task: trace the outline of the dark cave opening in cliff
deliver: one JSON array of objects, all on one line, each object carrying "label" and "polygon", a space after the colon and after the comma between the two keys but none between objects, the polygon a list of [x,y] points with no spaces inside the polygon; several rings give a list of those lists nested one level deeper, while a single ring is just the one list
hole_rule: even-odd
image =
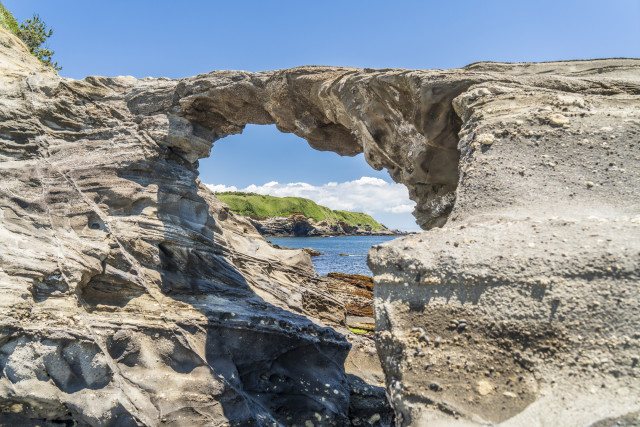
[{"label": "dark cave opening in cliff", "polygon": [[319,151],[313,148],[303,139],[293,134],[280,132],[275,125],[247,125],[241,134],[228,136],[215,142],[208,158],[199,160],[200,180],[215,192],[237,191],[271,195],[278,197],[303,197],[334,210],[364,212],[388,228],[406,231],[419,231],[412,213],[415,203],[409,199],[408,191],[404,185],[396,183],[392,180],[386,170],[377,171],[367,164],[362,153],[352,157],[340,155],[330,151]]}]

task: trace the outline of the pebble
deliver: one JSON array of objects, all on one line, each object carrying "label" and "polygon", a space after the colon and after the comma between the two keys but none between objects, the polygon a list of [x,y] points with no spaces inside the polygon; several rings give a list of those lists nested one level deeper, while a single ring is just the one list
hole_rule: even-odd
[{"label": "pebble", "polygon": [[489,394],[494,392],[494,388],[492,384],[489,381],[485,380],[479,380],[476,387],[477,388],[477,392],[482,396]]},{"label": "pebble", "polygon": [[439,391],[441,389],[440,385],[436,382],[431,382],[429,386],[430,389],[434,391]]},{"label": "pebble", "polygon": [[490,145],[494,142],[495,138],[492,134],[485,133],[477,136],[476,139],[479,142],[484,145]]},{"label": "pebble", "polygon": [[595,184],[593,182],[589,181],[588,180],[585,184],[587,188],[591,188],[594,187]]},{"label": "pebble", "polygon": [[549,122],[551,125],[558,126],[562,126],[568,124],[570,122],[568,118],[560,114],[553,114],[549,116]]}]

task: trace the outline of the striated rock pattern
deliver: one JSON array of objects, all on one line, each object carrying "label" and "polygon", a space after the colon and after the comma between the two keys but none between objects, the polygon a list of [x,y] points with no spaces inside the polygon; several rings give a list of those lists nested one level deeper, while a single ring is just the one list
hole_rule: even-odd
[{"label": "striated rock pattern", "polygon": [[347,316],[369,317],[373,319],[373,303],[374,287],[373,278],[369,276],[336,272],[329,272],[326,276],[334,280],[330,281],[329,289],[332,294],[345,303],[346,312]]},{"label": "striated rock pattern", "polygon": [[363,381],[346,376],[344,364],[351,346],[342,334],[324,326],[345,324],[344,306],[327,292],[325,284],[314,272],[308,255],[300,251],[273,249],[245,219],[235,216],[197,181],[197,166],[158,141],[179,140],[183,148],[193,142],[193,152],[204,153],[199,137],[169,133],[169,118],[131,113],[128,97],[137,86],[153,84],[129,78],[89,78],[81,82],[64,80],[43,69],[17,40],[2,31],[0,118],[0,307],[0,421],[7,425],[77,422],[81,425],[281,425],[313,423],[344,426],[355,409],[350,397]]},{"label": "striated rock pattern", "polygon": [[220,71],[179,80],[89,77],[81,81],[62,79],[39,66],[17,39],[0,29],[0,410],[5,424],[30,425],[72,421],[87,425],[340,425],[390,422],[384,411],[363,416],[354,412],[376,409],[380,390],[363,384],[351,371],[377,386],[375,354],[360,337],[344,336],[344,308],[313,271],[307,254],[270,248],[248,221],[233,215],[197,179],[198,159],[208,156],[214,140],[242,131],[244,124],[275,124],[282,132],[295,132],[315,148],[350,156],[362,152],[372,168],[387,168],[394,180],[405,184],[417,206],[415,216],[422,227],[446,226],[380,246],[369,254],[375,276],[376,339],[398,425],[448,424],[581,425],[632,420],[639,410],[638,344],[639,199],[638,195],[640,60],[611,60],[512,65],[479,63],[457,70],[422,71],[311,67],[257,73]]}]

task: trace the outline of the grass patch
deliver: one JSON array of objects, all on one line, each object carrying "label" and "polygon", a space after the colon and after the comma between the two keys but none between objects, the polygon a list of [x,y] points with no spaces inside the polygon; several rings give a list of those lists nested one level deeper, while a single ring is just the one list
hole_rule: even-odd
[{"label": "grass patch", "polygon": [[374,332],[372,331],[371,331],[363,329],[349,327],[349,329],[352,333],[357,334],[369,334]]},{"label": "grass patch", "polygon": [[11,12],[9,12],[0,2],[0,26],[6,29],[15,35],[19,37],[19,24],[15,19]]},{"label": "grass patch", "polygon": [[256,219],[260,220],[272,217],[286,216],[299,213],[316,221],[326,221],[332,224],[344,222],[352,226],[367,227],[374,231],[383,230],[387,228],[376,221],[370,216],[363,213],[335,210],[317,204],[309,199],[297,197],[277,197],[252,193],[234,192],[223,192],[215,194],[222,202],[226,203],[233,212]]},{"label": "grass patch", "polygon": [[332,212],[337,216],[342,219],[346,222],[350,224],[359,224],[363,227],[370,226],[373,230],[377,231],[386,227],[376,221],[370,216],[366,214],[358,212],[344,211],[340,210],[336,210]]}]

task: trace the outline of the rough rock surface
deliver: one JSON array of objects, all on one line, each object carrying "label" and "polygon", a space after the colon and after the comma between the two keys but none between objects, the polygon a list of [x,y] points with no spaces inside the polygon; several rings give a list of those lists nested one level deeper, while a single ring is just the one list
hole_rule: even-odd
[{"label": "rough rock surface", "polygon": [[249,219],[261,235],[272,237],[309,237],[332,236],[356,236],[360,235],[375,236],[387,236],[404,235],[408,233],[395,230],[391,230],[384,228],[377,230],[373,230],[369,225],[351,225],[345,222],[341,222],[332,224],[326,221],[316,221],[303,215],[291,215],[284,217],[280,217],[268,218],[263,220]]},{"label": "rough rock surface", "polygon": [[0,407],[0,425],[22,425],[74,422],[84,425],[303,425],[307,423],[344,425],[350,418],[376,415],[368,405],[377,400],[379,413],[383,410],[378,377],[373,388],[355,375],[361,372],[349,359],[371,361],[362,372],[365,377],[376,371],[377,359],[371,341],[349,345],[347,330],[335,331],[346,322],[344,305],[329,294],[326,281],[317,276],[306,253],[296,250],[277,250],[270,246],[246,219],[233,215],[197,178],[197,163],[176,154],[164,141],[179,141],[183,150],[193,143],[193,152],[206,156],[203,139],[174,129],[174,119],[132,112],[129,104],[134,90],[165,85],[167,80],[136,80],[132,78],[88,78],[83,81],[65,80],[42,68],[14,37],[0,29],[0,171]]},{"label": "rough rock surface", "polygon": [[[197,179],[198,158],[208,157],[213,140],[241,131],[246,123],[271,124],[305,138],[312,147],[350,156],[362,152],[375,169],[387,168],[394,179],[408,186],[418,223],[426,229],[450,221],[445,228],[395,241],[370,253],[370,264],[376,275],[377,344],[399,423],[490,423],[574,425],[632,419],[638,409],[638,230],[638,106],[640,60],[611,60],[533,64],[476,64],[457,70],[422,71],[311,67],[257,73],[220,71],[179,80],[89,77],[80,81],[62,79],[42,68],[15,38],[0,29],[0,369],[0,412],[8,423],[23,424],[70,420],[93,425],[223,424],[340,425],[355,421],[352,405],[380,395],[344,372],[354,369],[372,385],[376,380],[375,351],[340,332],[345,312],[312,271],[308,256],[299,251],[282,252],[270,247],[247,222],[230,214]],[[422,327],[435,344],[418,350],[412,327]],[[372,414],[367,420],[386,423],[385,414]],[[445,329],[453,316],[459,329]]]},{"label": "rough rock surface", "polygon": [[640,197],[640,61],[611,60],[522,65],[478,64],[468,69],[493,69],[506,75],[502,80],[475,85],[453,100],[453,106],[461,118],[459,180],[455,206],[445,227],[397,240],[371,249],[368,262],[375,275],[375,308],[378,351],[386,373],[391,400],[402,425],[462,425],[493,424],[516,426],[640,425]]},{"label": "rough rock surface", "polygon": [[329,290],[334,297],[344,302],[347,316],[361,316],[373,318],[373,303],[374,287],[373,278],[369,276],[354,274],[348,274],[337,272],[328,272],[327,277],[334,280],[329,280]]}]

